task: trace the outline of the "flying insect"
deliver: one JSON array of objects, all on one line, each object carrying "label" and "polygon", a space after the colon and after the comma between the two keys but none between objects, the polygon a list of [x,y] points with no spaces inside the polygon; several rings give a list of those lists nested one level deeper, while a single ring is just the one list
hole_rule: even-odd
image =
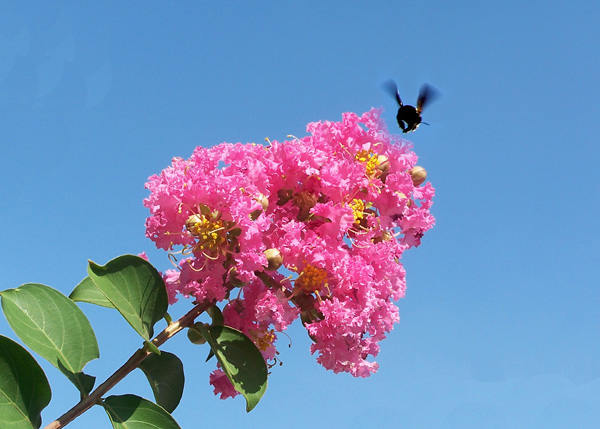
[{"label": "flying insect", "polygon": [[422,122],[421,113],[425,106],[429,104],[437,96],[437,91],[429,85],[425,84],[421,87],[417,101],[416,109],[414,106],[403,104],[397,88],[396,84],[392,79],[384,83],[384,88],[397,100],[399,107],[396,118],[399,126],[402,129],[403,133],[413,132],[418,128],[421,123],[429,125],[427,122]]}]

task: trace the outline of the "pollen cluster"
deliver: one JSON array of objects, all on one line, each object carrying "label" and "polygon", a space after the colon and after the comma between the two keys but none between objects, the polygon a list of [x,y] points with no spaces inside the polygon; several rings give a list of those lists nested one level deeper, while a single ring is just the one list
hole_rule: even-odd
[{"label": "pollen cluster", "polygon": [[323,269],[313,266],[309,264],[304,268],[302,272],[298,277],[295,282],[295,287],[303,291],[308,294],[317,292],[321,290],[327,281],[327,272]]}]

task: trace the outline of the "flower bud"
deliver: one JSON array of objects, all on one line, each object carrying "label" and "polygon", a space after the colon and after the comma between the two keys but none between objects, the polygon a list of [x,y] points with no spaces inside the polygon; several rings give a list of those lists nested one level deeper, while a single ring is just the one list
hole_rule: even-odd
[{"label": "flower bud", "polygon": [[283,260],[283,256],[279,250],[274,248],[270,248],[264,252],[268,263],[266,270],[270,271],[274,271],[281,267]]},{"label": "flower bud", "polygon": [[383,173],[387,173],[390,169],[390,163],[388,157],[384,155],[378,155],[378,165],[377,169],[381,171]]},{"label": "flower bud", "polygon": [[419,166],[414,166],[410,171],[411,176],[414,186],[419,186],[426,181],[427,173],[424,168]]}]

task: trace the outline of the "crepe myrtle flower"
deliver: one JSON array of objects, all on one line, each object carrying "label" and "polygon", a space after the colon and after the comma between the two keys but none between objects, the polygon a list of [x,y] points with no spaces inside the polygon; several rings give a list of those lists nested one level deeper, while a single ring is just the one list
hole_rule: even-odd
[{"label": "crepe myrtle flower", "polygon": [[[176,267],[164,273],[170,303],[176,302],[178,295],[221,304],[225,324],[240,330],[253,340],[269,364],[277,360],[276,336],[299,317],[313,342],[311,351],[325,368],[365,378],[377,370],[378,364],[368,358],[377,356],[380,342],[400,319],[394,301],[404,297],[406,284],[401,258],[406,249],[419,245],[425,232],[435,224],[430,212],[434,190],[423,167],[418,166],[412,144],[388,132],[379,109],[372,109],[360,116],[354,113],[343,113],[341,122],[322,121],[307,124],[308,136],[280,141],[267,140],[267,145],[225,143],[209,148],[198,147],[189,159],[174,158],[171,165],[149,179],[145,186],[151,192],[143,204],[151,211],[146,223],[146,235],[160,248],[167,250]],[[218,367],[209,378],[216,392],[224,398],[237,394]]]}]

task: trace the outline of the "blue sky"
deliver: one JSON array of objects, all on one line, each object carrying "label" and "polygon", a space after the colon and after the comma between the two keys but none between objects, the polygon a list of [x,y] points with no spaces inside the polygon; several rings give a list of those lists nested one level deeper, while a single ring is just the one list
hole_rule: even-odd
[{"label": "blue sky", "polygon": [[[146,251],[159,270],[169,268],[165,253],[155,250],[144,234],[146,179],[168,165],[173,156],[189,157],[195,146],[302,136],[309,121],[341,119],[341,113],[383,106],[390,130],[395,128],[395,103],[381,88],[381,82],[394,77],[406,102],[415,102],[421,84],[428,81],[443,93],[423,114],[427,125],[409,136],[437,192],[433,209],[438,225],[425,235],[422,246],[405,254],[408,283],[407,297],[399,302],[401,322],[382,344],[379,372],[365,380],[326,372],[308,352],[310,341],[299,325],[290,330],[291,348],[283,335],[279,346],[284,366],[273,369],[265,399],[248,415],[241,398],[222,402],[214,397],[207,380],[213,364],[203,364],[206,351],[175,337],[164,348],[181,355],[186,371],[186,394],[174,416],[184,429],[220,424],[226,427],[263,427],[551,428],[600,426],[600,289],[600,183],[597,172],[600,161],[600,54],[600,2],[512,1],[501,2],[266,2],[0,2],[0,153],[2,290],[35,281],[69,293],[86,274],[87,258],[103,264],[119,254]],[[102,357],[85,368],[103,381],[141,344],[137,337],[109,310],[82,305],[97,333]],[[77,393],[55,369],[41,361],[53,387],[53,400],[43,415],[46,424],[77,402]],[[139,370],[112,391],[152,397]],[[97,407],[69,425],[75,428],[109,428],[104,412]],[[177,318],[190,307],[183,300],[170,311]],[[0,333],[12,336],[4,318],[0,318]]]}]

